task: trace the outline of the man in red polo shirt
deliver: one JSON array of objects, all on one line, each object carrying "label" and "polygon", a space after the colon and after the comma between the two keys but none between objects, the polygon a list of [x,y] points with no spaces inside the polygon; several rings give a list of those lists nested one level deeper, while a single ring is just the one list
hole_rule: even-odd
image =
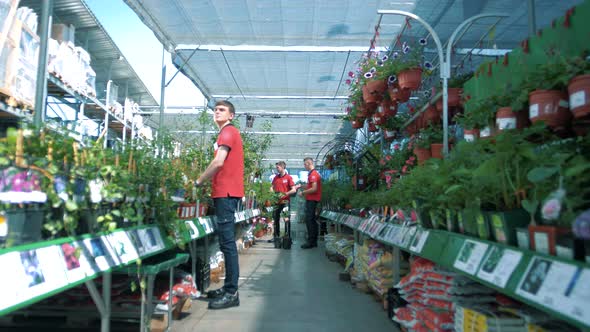
[{"label": "man in red polo shirt", "polygon": [[224,286],[219,289],[207,292],[207,297],[215,300],[209,303],[209,309],[223,309],[239,305],[238,283],[239,273],[238,251],[235,241],[235,214],[238,203],[244,195],[244,159],[242,139],[239,131],[231,122],[235,116],[235,108],[231,102],[223,100],[216,103],[214,111],[214,119],[219,129],[219,135],[214,146],[215,150],[214,159],[196,182],[197,187],[207,180],[212,179],[212,197],[214,202],[216,218],[216,233],[218,237],[220,249],[224,255],[225,259],[226,272]]},{"label": "man in red polo shirt", "polygon": [[300,192],[300,195],[304,196],[306,201],[305,204],[305,217],[308,236],[307,242],[300,247],[306,249],[317,247],[318,235],[319,230],[316,220],[316,208],[318,203],[321,199],[321,177],[317,170],[315,170],[313,159],[309,157],[304,159],[304,166],[307,171],[308,169],[308,180],[306,189]]},{"label": "man in red polo shirt", "polygon": [[[273,192],[284,193],[284,194],[280,199],[278,203],[274,208],[273,212],[274,230],[274,239],[268,242],[273,242],[280,237],[280,216],[285,206],[289,205],[290,199],[290,195],[294,194],[298,188],[295,184],[292,178],[286,171],[286,164],[284,161],[280,161],[275,164],[277,174],[272,181],[272,188]],[[290,225],[288,220],[285,220],[285,234],[290,237]]]}]

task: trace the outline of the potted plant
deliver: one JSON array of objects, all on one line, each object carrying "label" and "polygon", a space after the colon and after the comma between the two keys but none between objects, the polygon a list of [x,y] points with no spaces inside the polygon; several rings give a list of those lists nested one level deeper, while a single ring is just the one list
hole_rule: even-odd
[{"label": "potted plant", "polygon": [[[460,107],[462,104],[462,99],[463,87],[464,83],[473,77],[473,72],[466,73],[453,76],[448,82],[448,107]],[[442,95],[441,98],[436,101],[436,109],[441,113],[443,109]],[[439,84],[439,90],[442,91],[442,86],[443,85]]]},{"label": "potted plant", "polygon": [[410,90],[415,90],[420,87],[423,69],[428,71],[432,69],[432,65],[428,62],[423,62],[423,52],[424,48],[427,44],[426,38],[423,38],[418,41],[417,45],[410,46],[407,42],[402,43],[401,54],[398,52],[393,52],[393,56],[398,62],[397,68],[398,72],[398,76],[397,78],[400,88]]},{"label": "potted plant", "polygon": [[566,69],[570,77],[572,77],[568,84],[568,89],[570,108],[575,119],[587,117],[590,113],[590,100],[588,97],[590,94],[590,64],[586,55],[571,58],[566,61]]}]

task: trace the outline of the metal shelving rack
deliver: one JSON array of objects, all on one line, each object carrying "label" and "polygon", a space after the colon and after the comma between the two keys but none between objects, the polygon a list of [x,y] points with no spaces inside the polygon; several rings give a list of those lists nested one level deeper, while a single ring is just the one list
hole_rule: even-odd
[{"label": "metal shelving rack", "polygon": [[[321,216],[330,221],[350,228],[356,233],[364,235],[392,247],[430,260],[443,267],[470,278],[505,295],[518,300],[584,330],[590,329],[590,311],[581,305],[590,293],[585,284],[590,274],[590,264],[566,259],[499,243],[441,230],[425,229],[415,225],[406,225],[385,223],[377,218],[369,219],[331,211],[322,211]],[[563,288],[572,286],[577,293],[578,304],[570,298],[571,305],[564,307],[556,305],[562,293],[555,292],[551,298],[545,296],[537,297],[522,290],[522,285],[537,260],[544,261],[555,269],[572,272],[565,275],[571,279],[563,282]],[[502,255],[509,255],[516,257],[502,266],[503,274],[497,271],[491,276],[482,272],[483,266],[492,253],[500,250]],[[480,255],[470,254],[466,264],[458,263],[466,243],[479,249]],[[394,260],[394,275],[399,276],[399,260]],[[400,280],[394,277],[394,282]]]}]

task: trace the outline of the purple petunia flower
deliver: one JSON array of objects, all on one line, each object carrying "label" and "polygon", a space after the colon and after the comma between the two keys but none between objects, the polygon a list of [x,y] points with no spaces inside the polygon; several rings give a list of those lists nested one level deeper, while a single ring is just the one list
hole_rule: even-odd
[{"label": "purple petunia flower", "polygon": [[395,83],[397,79],[396,75],[392,75],[388,77],[388,83],[391,84]]},{"label": "purple petunia flower", "polygon": [[403,48],[403,53],[406,54],[410,52],[410,48],[409,46],[405,46],[407,47]]},{"label": "purple petunia flower", "polygon": [[377,62],[376,62],[378,66],[383,66],[383,61],[381,60],[377,60]]},{"label": "purple petunia flower", "polygon": [[393,56],[394,59],[397,59],[399,57],[399,53],[398,52],[394,52],[392,56]]},{"label": "purple petunia flower", "polygon": [[423,46],[427,45],[427,41],[426,38],[422,38],[419,40],[419,44]]},{"label": "purple petunia flower", "polygon": [[364,74],[364,77],[368,79],[373,77],[373,74],[370,72],[368,72]]},{"label": "purple petunia flower", "polygon": [[433,66],[430,62],[426,61],[424,64],[424,68],[429,70],[433,68]]},{"label": "purple petunia flower", "polygon": [[402,49],[405,49],[407,46],[408,48],[408,46],[407,42],[403,42],[402,47]]},{"label": "purple petunia flower", "polygon": [[381,60],[382,61],[384,62],[388,60],[388,56],[386,55],[384,55]]},{"label": "purple petunia flower", "polygon": [[374,67],[373,67],[368,71],[373,74],[376,72],[376,68]]}]

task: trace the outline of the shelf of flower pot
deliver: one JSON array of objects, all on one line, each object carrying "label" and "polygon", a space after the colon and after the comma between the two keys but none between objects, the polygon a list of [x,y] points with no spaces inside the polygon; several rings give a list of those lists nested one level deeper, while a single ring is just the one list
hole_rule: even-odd
[{"label": "shelf of flower pot", "polygon": [[151,225],[120,229],[109,233],[89,234],[21,245],[0,250],[0,265],[7,267],[0,276],[0,316],[24,307],[91,280],[105,273],[135,263],[139,258],[144,259],[170,249],[166,244],[159,227]]}]

